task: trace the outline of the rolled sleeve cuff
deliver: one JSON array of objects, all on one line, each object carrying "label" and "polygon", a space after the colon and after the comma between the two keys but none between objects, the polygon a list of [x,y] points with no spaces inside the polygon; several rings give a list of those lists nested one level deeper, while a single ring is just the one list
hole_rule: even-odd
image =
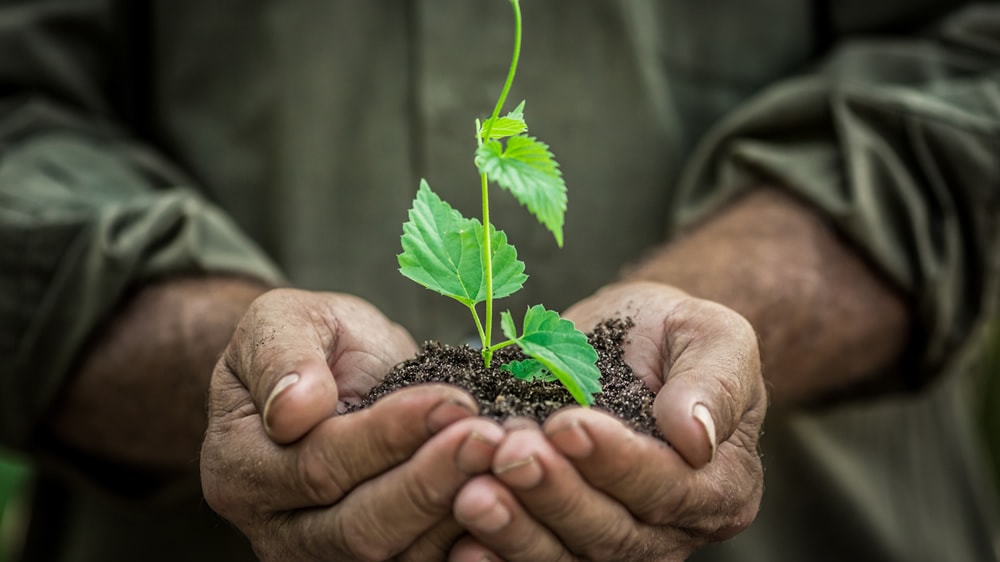
[{"label": "rolled sleeve cuff", "polygon": [[[5,332],[0,341],[2,369],[0,400],[0,438],[4,444],[17,448],[26,447],[38,422],[50,406],[65,378],[72,372],[96,326],[107,320],[130,287],[152,279],[173,274],[227,274],[245,276],[276,286],[285,283],[277,267],[223,213],[189,188],[155,189],[139,185],[126,196],[88,195],[78,182],[51,171],[35,173],[44,166],[29,166],[33,172],[16,174],[18,187],[0,186],[0,312]],[[114,159],[96,154],[90,169],[99,169]],[[0,171],[0,181],[12,179]]]},{"label": "rolled sleeve cuff", "polygon": [[784,188],[810,204],[877,266],[888,278],[911,296],[918,319],[913,345],[915,358],[900,366],[904,384],[917,389],[960,355],[997,302],[998,274],[998,210],[1000,199],[1000,99],[997,75],[966,77],[945,83],[906,85],[842,81],[826,73],[785,82],[767,91],[729,118],[701,147],[681,183],[679,204],[673,227],[679,231],[703,219],[748,189],[764,185]]}]

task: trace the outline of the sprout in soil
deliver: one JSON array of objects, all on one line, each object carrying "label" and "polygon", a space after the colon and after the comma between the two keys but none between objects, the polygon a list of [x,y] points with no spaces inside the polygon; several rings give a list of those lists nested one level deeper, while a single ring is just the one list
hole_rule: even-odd
[{"label": "sprout in soil", "polygon": [[[490,221],[488,194],[491,180],[509,192],[551,232],[560,248],[567,200],[565,182],[548,145],[527,134],[523,102],[504,116],[500,114],[516,73],[521,43],[521,15],[518,0],[510,0],[513,9],[515,29],[513,54],[506,80],[491,116],[484,122],[476,121],[477,150],[474,157],[481,181],[482,221],[464,217],[432,191],[425,179],[421,181],[401,237],[403,251],[398,258],[401,273],[426,288],[452,298],[466,306],[472,314],[481,341],[484,364],[489,368],[495,351],[510,345],[517,345],[528,359],[509,363],[500,367],[518,378],[529,380],[559,380],[581,405],[590,405],[601,390],[600,373],[596,366],[597,355],[584,334],[569,321],[538,304],[527,309],[520,336],[510,311],[501,313],[501,329],[507,340],[492,344],[493,301],[510,295],[521,289],[526,279],[525,268],[504,232],[496,229]],[[482,320],[477,306],[484,303]]]}]

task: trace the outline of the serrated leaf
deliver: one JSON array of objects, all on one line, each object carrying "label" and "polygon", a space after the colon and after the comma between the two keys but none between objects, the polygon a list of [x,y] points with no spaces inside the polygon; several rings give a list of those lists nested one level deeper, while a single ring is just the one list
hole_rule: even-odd
[{"label": "serrated leaf", "polygon": [[[516,120],[505,117],[499,117],[489,132],[489,139],[501,139],[522,133],[527,131],[527,124],[522,120]],[[479,133],[482,139],[486,133],[486,124],[484,124]],[[489,118],[486,123],[489,123]]]},{"label": "serrated leaf", "polygon": [[567,203],[566,186],[554,157],[545,143],[526,135],[519,135],[508,138],[505,146],[496,140],[488,140],[477,149],[475,161],[480,171],[497,182],[501,187],[510,191],[519,202],[527,207],[545,227],[551,231],[558,245],[562,247],[564,217]]},{"label": "serrated leaf", "polygon": [[516,341],[526,355],[536,360],[551,372],[567,389],[577,402],[583,405],[591,405],[594,400],[593,394],[601,393],[600,372],[596,366],[597,353],[590,345],[585,334],[575,328],[572,322],[561,318],[556,312],[547,310],[542,305],[535,305],[527,310],[524,320],[524,328],[521,336],[517,336],[513,320],[509,312],[502,313],[501,326],[506,337]]},{"label": "serrated leaf", "polygon": [[[524,272],[525,264],[518,259],[515,247],[509,243],[504,231],[497,230],[491,225],[490,229],[492,246],[493,298],[500,299],[509,296],[522,288],[528,277]],[[486,287],[484,279],[476,302],[483,302],[486,297]],[[476,223],[481,230],[481,223],[476,219]]]},{"label": "serrated leaf", "polygon": [[[485,300],[486,294],[481,242],[482,226],[478,220],[466,218],[432,192],[426,181],[422,180],[409,214],[409,220],[404,224],[401,240],[403,252],[397,257],[401,273],[421,285],[470,306]],[[491,228],[491,242],[493,250],[493,298],[502,298],[520,289],[527,277],[524,273],[524,264],[517,259],[516,249],[508,243],[505,233]]]},{"label": "serrated leaf", "polygon": [[522,101],[514,110],[510,112],[504,117],[500,117],[495,121],[488,119],[482,125],[479,130],[479,136],[482,140],[486,140],[485,135],[489,123],[493,122],[489,135],[489,139],[500,139],[526,132],[528,128],[523,115],[525,101]]},{"label": "serrated leaf", "polygon": [[557,380],[555,376],[551,374],[545,366],[535,359],[529,359],[518,361],[511,361],[501,366],[501,369],[512,374],[516,378],[527,381],[541,381],[545,382]]}]

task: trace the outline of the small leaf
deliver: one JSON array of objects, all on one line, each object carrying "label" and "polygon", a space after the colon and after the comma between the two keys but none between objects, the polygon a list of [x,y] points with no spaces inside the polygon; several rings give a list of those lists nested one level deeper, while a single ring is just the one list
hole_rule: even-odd
[{"label": "small leaf", "polygon": [[[465,218],[456,210],[433,193],[426,181],[422,180],[409,215],[409,221],[404,224],[401,240],[403,251],[398,257],[401,273],[421,285],[470,306],[485,300],[486,292],[481,244],[482,226],[478,220]],[[502,298],[520,289],[527,277],[524,273],[524,264],[517,259],[516,249],[508,243],[505,234],[490,227],[493,252],[494,298]]]},{"label": "small leaf", "polygon": [[501,326],[505,335],[516,341],[526,355],[536,360],[551,372],[567,389],[577,402],[583,405],[591,405],[594,400],[593,394],[601,393],[600,372],[596,367],[597,353],[590,345],[585,334],[576,329],[572,322],[561,318],[556,312],[547,310],[539,304],[528,309],[525,315],[523,334],[518,338],[512,317],[508,312],[502,313]]},{"label": "small leaf", "polygon": [[524,120],[524,111],[526,100],[522,100],[515,109],[508,113],[506,117],[511,119],[518,120]]},{"label": "small leaf", "polygon": [[541,381],[545,382],[558,380],[541,363],[533,359],[518,361],[512,361],[501,366],[501,369],[510,373],[516,378],[527,381]]},{"label": "small leaf", "polygon": [[567,201],[566,186],[556,161],[545,143],[525,135],[517,135],[507,139],[505,148],[498,140],[489,140],[476,150],[476,164],[480,171],[496,181],[501,187],[510,191],[519,202],[527,207],[543,225],[551,231],[561,248],[563,240],[563,227]]},{"label": "small leaf", "polygon": [[503,311],[501,314],[501,327],[502,331],[507,338],[511,340],[517,340],[517,329],[510,311]]},{"label": "small leaf", "polygon": [[[495,122],[489,133],[489,139],[501,139],[522,133],[528,130],[525,122],[521,120],[515,120],[508,117],[499,117]],[[480,137],[485,140],[486,126],[490,121],[489,119],[483,125],[479,133]]]},{"label": "small leaf", "polygon": [[493,121],[493,125],[490,130],[489,139],[500,139],[526,132],[528,128],[523,116],[525,102],[523,101],[513,110],[503,117],[499,117],[496,121],[488,118],[479,129],[479,136],[482,140],[486,140],[485,135],[488,124]]}]

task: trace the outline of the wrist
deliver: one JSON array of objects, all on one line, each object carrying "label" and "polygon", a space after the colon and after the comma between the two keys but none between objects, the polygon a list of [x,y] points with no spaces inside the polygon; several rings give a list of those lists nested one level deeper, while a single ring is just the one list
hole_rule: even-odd
[{"label": "wrist", "polygon": [[235,277],[209,276],[169,278],[144,285],[130,295],[106,325],[99,329],[81,361],[79,370],[72,374],[50,416],[45,430],[58,449],[157,473],[197,474],[196,465],[190,461],[197,456],[206,423],[204,405],[212,367],[224,350],[236,325],[249,304],[268,288],[255,281]]},{"label": "wrist", "polygon": [[697,297],[720,302],[746,317],[759,335],[763,363],[775,404],[795,404],[821,400],[859,385],[874,385],[900,358],[908,338],[909,312],[901,294],[807,206],[776,190],[759,190],[748,194],[681,239],[656,251],[651,257],[625,274],[627,280],[649,280],[673,285]]}]

